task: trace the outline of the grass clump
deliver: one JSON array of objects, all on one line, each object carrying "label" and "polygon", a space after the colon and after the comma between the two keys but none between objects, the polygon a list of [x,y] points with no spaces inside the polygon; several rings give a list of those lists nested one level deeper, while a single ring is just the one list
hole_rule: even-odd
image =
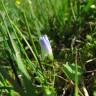
[{"label": "grass clump", "polygon": [[96,4],[95,0],[24,0],[0,0],[0,64],[0,96],[6,95],[11,96],[95,96],[96,90],[95,82],[96,76],[96,37],[95,39],[96,31],[96,16],[95,18],[96,12]]}]

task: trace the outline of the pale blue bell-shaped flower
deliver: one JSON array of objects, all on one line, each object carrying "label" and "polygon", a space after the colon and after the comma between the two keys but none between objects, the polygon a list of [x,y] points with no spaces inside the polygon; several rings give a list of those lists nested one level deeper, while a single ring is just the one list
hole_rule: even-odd
[{"label": "pale blue bell-shaped flower", "polygon": [[44,58],[47,57],[51,60],[53,60],[53,55],[51,46],[48,38],[47,35],[44,35],[39,38],[40,42],[42,55],[42,59],[46,59]]}]

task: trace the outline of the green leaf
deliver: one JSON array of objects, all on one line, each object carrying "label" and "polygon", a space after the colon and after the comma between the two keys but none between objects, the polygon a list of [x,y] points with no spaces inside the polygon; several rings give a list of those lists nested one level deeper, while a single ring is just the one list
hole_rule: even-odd
[{"label": "green leaf", "polygon": [[[74,63],[72,64],[64,64],[63,66],[63,70],[68,79],[75,81],[75,64]],[[77,76],[78,74],[78,79],[80,80],[81,79],[82,71],[81,66],[77,65],[78,69]]]}]

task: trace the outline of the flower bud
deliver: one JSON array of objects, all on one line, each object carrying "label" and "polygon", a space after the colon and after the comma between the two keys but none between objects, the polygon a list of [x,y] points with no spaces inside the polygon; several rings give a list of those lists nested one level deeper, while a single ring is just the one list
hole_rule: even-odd
[{"label": "flower bud", "polygon": [[44,36],[40,37],[39,41],[40,39],[41,50],[42,54],[42,58],[44,61],[45,57],[48,57],[49,60],[53,60],[53,55],[51,46],[48,38],[47,35],[42,35]]}]

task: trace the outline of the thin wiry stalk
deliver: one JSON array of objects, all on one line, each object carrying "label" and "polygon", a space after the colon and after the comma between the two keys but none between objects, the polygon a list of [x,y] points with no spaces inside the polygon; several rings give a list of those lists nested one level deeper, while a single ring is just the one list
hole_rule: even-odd
[{"label": "thin wiry stalk", "polygon": [[35,51],[36,56],[38,56],[38,53],[36,47],[34,43],[34,40],[33,40],[31,32],[29,26],[26,16],[25,12],[23,12],[23,13],[25,20],[26,25],[28,30],[29,37],[32,43],[34,51]]},{"label": "thin wiry stalk", "polygon": [[76,51],[75,64],[75,96],[78,96],[78,71],[77,60],[77,56],[78,52],[77,54],[77,49],[76,47]]}]

